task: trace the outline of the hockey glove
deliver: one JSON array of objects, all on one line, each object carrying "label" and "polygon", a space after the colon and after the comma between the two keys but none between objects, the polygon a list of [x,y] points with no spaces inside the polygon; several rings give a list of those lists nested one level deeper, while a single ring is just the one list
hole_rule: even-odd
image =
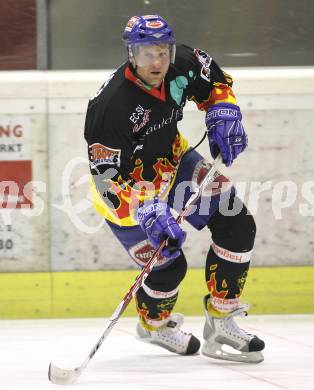
[{"label": "hockey glove", "polygon": [[242,117],[239,106],[228,103],[219,103],[210,107],[206,115],[205,121],[208,131],[208,135],[210,151],[213,158],[216,158],[219,153],[222,155],[223,161],[226,166],[230,166],[235,158],[245,149],[248,143],[247,137],[241,122]]},{"label": "hockey glove", "polygon": [[137,216],[141,229],[146,233],[149,240],[155,249],[160,245],[163,240],[168,239],[167,245],[162,249],[161,254],[168,259],[174,259],[180,255],[180,250],[186,238],[186,233],[181,228],[171,214],[169,206],[164,202],[159,201],[156,197],[153,202],[148,203],[141,205],[138,209]]}]

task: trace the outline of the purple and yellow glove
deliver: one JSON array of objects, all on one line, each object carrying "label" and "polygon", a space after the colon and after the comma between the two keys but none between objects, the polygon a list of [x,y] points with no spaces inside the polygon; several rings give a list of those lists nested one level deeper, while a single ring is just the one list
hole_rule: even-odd
[{"label": "purple and yellow glove", "polygon": [[153,202],[146,204],[145,203],[138,208],[137,216],[141,229],[146,233],[149,240],[155,249],[160,245],[163,240],[168,239],[167,244],[161,251],[162,255],[169,259],[174,259],[180,255],[180,250],[186,238],[186,232],[183,231],[171,214],[169,206],[164,202],[159,201],[156,197]]},{"label": "purple and yellow glove", "polygon": [[230,166],[235,158],[245,149],[248,143],[248,139],[241,122],[242,117],[239,106],[228,103],[219,103],[210,107],[207,111],[205,121],[208,131],[208,135],[210,151],[213,158],[216,158],[219,153],[222,155],[223,161],[226,166]]}]

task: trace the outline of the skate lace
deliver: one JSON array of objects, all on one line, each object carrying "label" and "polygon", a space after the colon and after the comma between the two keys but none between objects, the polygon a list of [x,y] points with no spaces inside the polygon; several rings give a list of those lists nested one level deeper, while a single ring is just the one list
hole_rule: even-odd
[{"label": "skate lace", "polygon": [[179,328],[177,323],[173,321],[169,321],[172,323],[167,325],[161,328],[156,332],[158,332],[158,336],[163,339],[163,340],[172,344],[180,345],[181,346],[185,346],[187,338],[190,335]]},{"label": "skate lace", "polygon": [[238,316],[240,317],[244,317],[247,315],[248,305],[243,305],[228,315],[225,319],[225,325],[228,331],[232,334],[237,337],[240,337],[246,340],[251,339],[253,335],[249,333],[244,330],[237,325],[234,319],[234,317]]}]

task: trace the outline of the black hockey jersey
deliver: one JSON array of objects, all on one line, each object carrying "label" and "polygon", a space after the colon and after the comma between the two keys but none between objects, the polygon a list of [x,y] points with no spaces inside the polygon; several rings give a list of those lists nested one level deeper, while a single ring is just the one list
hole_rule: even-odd
[{"label": "black hockey jersey", "polygon": [[94,206],[106,219],[122,226],[132,226],[138,224],[134,216],[139,200],[159,193],[162,183],[174,173],[175,169],[188,146],[187,142],[177,129],[177,122],[183,118],[183,109],[187,99],[195,101],[200,110],[206,110],[210,105],[220,102],[237,103],[231,89],[232,79],[220,69],[210,56],[201,50],[182,45],[177,47],[175,64],[171,64],[162,85],[159,89],[148,86],[136,76],[128,62],[119,67],[102,86],[94,98],[89,101],[85,124],[85,138],[87,142],[92,179],[92,189]]}]

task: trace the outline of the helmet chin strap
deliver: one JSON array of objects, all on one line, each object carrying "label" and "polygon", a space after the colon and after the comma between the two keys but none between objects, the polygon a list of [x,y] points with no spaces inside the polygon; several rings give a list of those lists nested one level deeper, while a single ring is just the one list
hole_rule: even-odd
[{"label": "helmet chin strap", "polygon": [[146,84],[148,83],[144,80],[142,78],[137,72],[137,65],[135,65],[135,68],[131,62],[130,62],[132,69],[134,72],[134,73],[138,79],[140,79],[144,84],[148,85],[150,84]]},{"label": "helmet chin strap", "polygon": [[129,62],[131,67],[134,72],[136,72],[137,68],[137,66],[135,63],[135,67],[129,58]]},{"label": "helmet chin strap", "polygon": [[[135,59],[133,59],[132,63],[130,59],[129,58],[129,63],[133,72],[134,72],[134,74],[144,82],[138,74],[137,71],[137,65],[135,61]],[[134,65],[133,63],[134,60]]]}]

